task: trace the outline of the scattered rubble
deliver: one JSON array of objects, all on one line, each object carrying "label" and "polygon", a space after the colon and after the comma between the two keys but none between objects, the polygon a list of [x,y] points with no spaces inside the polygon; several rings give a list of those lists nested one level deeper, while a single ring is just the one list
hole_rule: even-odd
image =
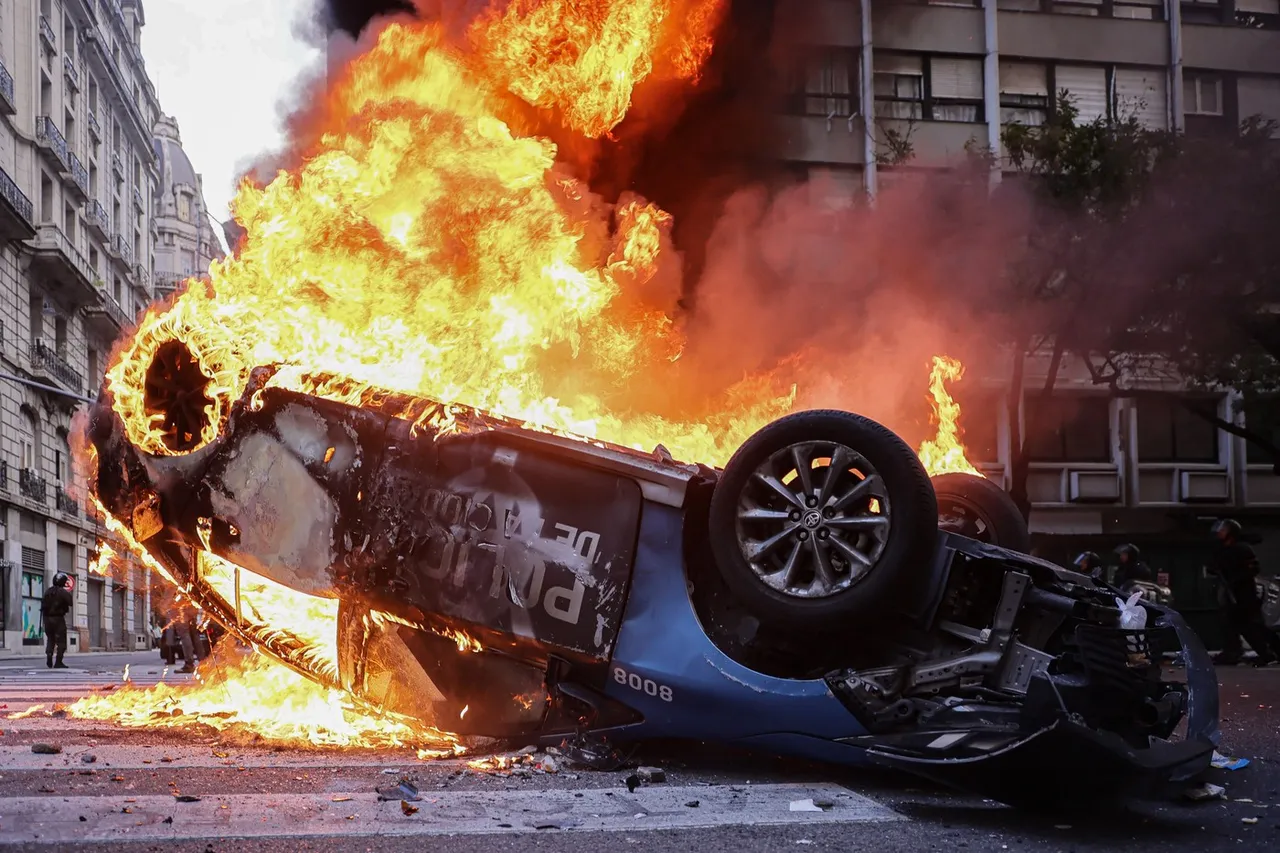
[{"label": "scattered rubble", "polygon": [[666,781],[665,771],[660,768],[643,766],[637,769],[637,773],[641,781],[648,783],[662,783]]},{"label": "scattered rubble", "polygon": [[174,797],[176,802],[187,803],[197,802],[201,801],[201,797],[187,794],[175,794]]},{"label": "scattered rubble", "polygon": [[406,816],[410,816],[418,812],[419,808],[411,805],[405,800],[400,800],[400,806],[402,813]]},{"label": "scattered rubble", "polygon": [[1184,792],[1184,797],[1190,800],[1197,802],[1213,800],[1225,799],[1225,787],[1209,783],[1204,784],[1188,789]]},{"label": "scattered rubble", "polygon": [[81,756],[81,761],[86,764],[91,764],[97,762],[97,756],[93,754],[87,753]]},{"label": "scattered rubble", "polygon": [[377,788],[378,801],[389,801],[398,800],[402,802],[409,801],[418,801],[422,800],[418,787],[407,779],[402,779],[398,785],[391,787]]},{"label": "scattered rubble", "polygon": [[42,754],[55,755],[62,753],[62,747],[58,745],[43,743],[35,743],[31,748],[32,753],[37,754]]},{"label": "scattered rubble", "polygon": [[628,789],[629,793],[634,793],[641,783],[638,775],[634,773],[630,775],[625,779],[625,783]]},{"label": "scattered rubble", "polygon": [[1249,759],[1241,758],[1236,758],[1225,756],[1216,751],[1212,755],[1211,766],[1217,769],[1224,769],[1232,771],[1240,770],[1249,765]]}]

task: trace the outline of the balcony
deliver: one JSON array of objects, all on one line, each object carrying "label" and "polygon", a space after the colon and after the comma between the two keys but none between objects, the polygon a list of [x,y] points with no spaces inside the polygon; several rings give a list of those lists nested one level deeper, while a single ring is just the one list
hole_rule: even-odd
[{"label": "balcony", "polygon": [[8,491],[9,487],[8,470],[8,465],[7,461],[0,461],[0,490]]},{"label": "balcony", "polygon": [[12,76],[5,66],[0,62],[0,114],[7,115],[12,115],[16,113],[15,90],[15,84]]},{"label": "balcony", "polygon": [[24,468],[20,470],[19,483],[19,490],[21,494],[43,505],[47,500],[47,483],[34,469]]},{"label": "balcony", "polygon": [[39,147],[47,156],[50,161],[58,167],[59,172],[67,172],[70,168],[68,147],[64,136],[51,117],[42,115],[36,117],[36,140]]},{"label": "balcony", "polygon": [[69,56],[64,56],[64,72],[66,79],[74,91],[80,91],[80,79],[78,70],[72,60]]},{"label": "balcony", "polygon": [[134,265],[133,272],[138,286],[145,291],[150,291],[150,277],[149,272],[145,264],[139,262]]},{"label": "balcony", "polygon": [[88,128],[91,139],[95,142],[101,142],[101,128],[97,114],[91,111],[87,115],[87,120]]},{"label": "balcony", "polygon": [[135,187],[132,191],[132,196],[135,209],[140,213],[145,211],[144,197],[139,189]]},{"label": "balcony", "polygon": [[74,152],[69,154],[70,167],[67,173],[70,179],[68,186],[72,195],[76,196],[82,202],[89,199],[88,171]]},{"label": "balcony", "polygon": [[154,276],[155,292],[157,297],[165,297],[177,290],[189,279],[198,277],[184,274],[165,271],[155,271]]},{"label": "balcony", "polygon": [[123,160],[118,151],[112,151],[111,162],[112,170],[115,176],[120,179],[124,179],[124,167]]},{"label": "balcony", "polygon": [[35,238],[28,243],[32,250],[32,267],[45,274],[48,284],[61,291],[68,301],[75,305],[90,304],[97,301],[98,293],[93,284],[94,275],[83,255],[74,247],[60,228],[54,225],[42,225],[37,229]]},{"label": "balcony", "polygon": [[108,241],[111,235],[109,218],[103,205],[94,198],[90,203],[86,204],[85,213],[87,224],[104,242]]},{"label": "balcony", "polygon": [[52,25],[46,16],[41,15],[39,19],[39,33],[41,41],[45,44],[50,51],[56,52],[56,37]]},{"label": "balcony", "polygon": [[44,341],[38,339],[30,345],[31,372],[38,378],[54,381],[75,394],[80,394],[83,389],[83,379],[63,358],[55,349],[47,345]]},{"label": "balcony", "polygon": [[124,124],[126,129],[133,137],[140,155],[150,163],[153,156],[153,141],[151,131],[134,99],[133,91],[127,82],[110,51],[105,35],[95,29],[88,29],[84,31],[85,43],[85,55],[92,68],[102,77],[106,78],[110,85],[103,88],[103,96],[120,108],[126,118]]},{"label": "balcony", "polygon": [[134,261],[133,250],[122,234],[117,233],[112,236],[111,247],[114,253],[122,261],[125,268],[131,273]]},{"label": "balcony", "polygon": [[54,492],[55,500],[55,504],[58,510],[68,515],[79,517],[80,511],[79,505],[62,487],[55,487]]},{"label": "balcony", "polygon": [[16,183],[4,170],[0,168],[0,236],[12,239],[26,240],[34,236],[36,232],[33,219],[33,203],[18,187]]},{"label": "balcony", "polygon": [[126,313],[120,306],[113,297],[105,292],[105,283],[100,283],[100,290],[103,294],[100,303],[86,307],[85,312],[85,320],[92,331],[101,337],[114,341],[122,331],[129,329],[133,324]]}]

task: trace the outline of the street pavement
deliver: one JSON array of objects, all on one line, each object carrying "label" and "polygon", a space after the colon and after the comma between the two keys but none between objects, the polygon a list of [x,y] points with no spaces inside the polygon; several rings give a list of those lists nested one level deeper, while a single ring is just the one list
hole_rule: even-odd
[{"label": "street pavement", "polygon": [[[1221,668],[1225,750],[1251,761],[1244,770],[1212,770],[1211,780],[1226,787],[1227,799],[1197,804],[1179,799],[1137,804],[1118,814],[1028,814],[911,779],[870,770],[852,771],[690,745],[666,744],[647,747],[638,757],[643,764],[662,767],[666,779],[628,790],[629,771],[598,772],[562,766],[550,774],[507,775],[471,770],[464,759],[420,761],[409,751],[301,750],[233,742],[212,730],[126,730],[110,724],[43,715],[9,719],[38,702],[48,707],[119,684],[125,663],[135,683],[185,678],[165,670],[156,652],[67,658],[72,670],[49,671],[41,659],[0,662],[0,848],[11,850],[216,853],[224,851],[417,851],[444,844],[452,851],[589,851],[637,848],[708,853],[801,849],[903,851],[961,848],[967,851],[1280,850],[1280,669]],[[409,778],[421,793],[408,812],[399,801],[379,801],[376,790]],[[59,755],[32,753],[37,742],[60,746]]]}]

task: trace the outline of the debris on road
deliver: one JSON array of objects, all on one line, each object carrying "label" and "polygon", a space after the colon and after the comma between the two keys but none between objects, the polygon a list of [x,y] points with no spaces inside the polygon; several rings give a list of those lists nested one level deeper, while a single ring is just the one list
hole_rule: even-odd
[{"label": "debris on road", "polygon": [[1212,757],[1211,766],[1217,769],[1224,769],[1232,771],[1239,770],[1249,765],[1249,759],[1228,757],[1221,754],[1215,750]]},{"label": "debris on road", "polygon": [[62,753],[62,746],[44,743],[35,743],[31,748],[32,753],[37,754],[42,754],[55,755]]},{"label": "debris on road", "polygon": [[97,756],[93,754],[87,753],[81,756],[81,761],[86,764],[91,764],[97,762]]},{"label": "debris on road", "polygon": [[692,800],[685,803],[686,808],[687,807],[693,808],[697,808],[701,805],[699,800]]},{"label": "debris on road", "polygon": [[408,801],[402,800],[400,802],[400,807],[403,814],[407,816],[411,816],[419,811],[418,807],[410,805]]},{"label": "debris on road", "polygon": [[628,776],[624,781],[628,789],[629,793],[634,793],[641,783],[638,775],[634,773]]},{"label": "debris on road", "polygon": [[789,805],[789,810],[793,812],[822,812],[831,808],[835,805],[829,801],[816,801],[810,798],[801,800],[791,801]]},{"label": "debris on road", "polygon": [[642,767],[638,768],[637,773],[641,781],[648,783],[661,783],[667,781],[664,769],[653,767]]},{"label": "debris on road", "polygon": [[1254,825],[1259,822],[1259,818],[1255,817],[1247,817],[1241,819],[1241,822],[1247,825]]},{"label": "debris on road", "polygon": [[350,796],[333,796],[330,801],[336,803],[349,802],[354,798]]},{"label": "debris on road", "polygon": [[421,801],[419,788],[411,782],[405,779],[395,786],[377,789],[378,801],[391,801],[395,800],[406,801]]},{"label": "debris on road", "polygon": [[1188,789],[1183,793],[1187,799],[1198,802],[1221,799],[1225,799],[1225,787],[1209,783],[1205,783],[1201,785]]},{"label": "debris on road", "polygon": [[186,794],[175,794],[175,801],[185,803],[198,802],[202,799],[197,796]]}]

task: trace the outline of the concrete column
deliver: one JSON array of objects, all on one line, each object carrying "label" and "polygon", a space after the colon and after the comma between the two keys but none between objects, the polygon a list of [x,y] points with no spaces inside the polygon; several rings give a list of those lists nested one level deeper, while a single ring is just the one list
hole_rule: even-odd
[{"label": "concrete column", "polygon": [[875,131],[874,70],[874,56],[870,0],[860,0],[861,52],[861,90],[862,110],[864,118],[864,185],[870,203],[874,205],[878,190]]},{"label": "concrete column", "polygon": [[993,188],[1001,181],[1001,161],[999,77],[998,0],[983,0],[984,26],[984,56],[983,75],[984,111],[986,118],[988,145],[993,154],[989,185]]},{"label": "concrete column", "polygon": [[1165,7],[1170,36],[1170,62],[1168,74],[1169,81],[1167,105],[1171,113],[1169,127],[1179,132],[1185,131],[1183,92],[1183,64],[1181,34],[1181,7],[1180,0],[1165,0]]}]

